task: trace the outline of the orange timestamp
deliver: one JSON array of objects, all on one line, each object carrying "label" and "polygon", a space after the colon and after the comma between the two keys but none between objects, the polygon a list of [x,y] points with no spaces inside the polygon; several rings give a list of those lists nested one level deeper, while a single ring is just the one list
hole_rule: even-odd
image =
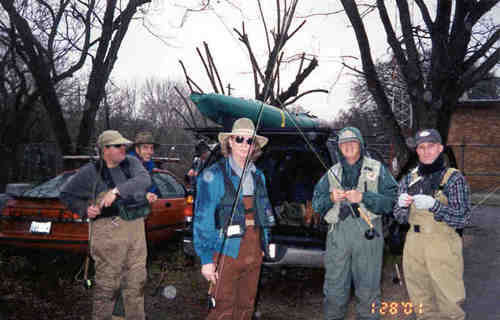
[{"label": "orange timestamp", "polygon": [[424,311],[423,304],[414,304],[410,302],[404,301],[383,301],[378,305],[372,302],[371,309],[371,314],[390,315],[404,315],[419,314],[423,314]]}]

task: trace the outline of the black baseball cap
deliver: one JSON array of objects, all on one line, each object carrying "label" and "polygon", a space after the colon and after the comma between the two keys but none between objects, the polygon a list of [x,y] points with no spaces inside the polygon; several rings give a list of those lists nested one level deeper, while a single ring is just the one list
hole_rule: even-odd
[{"label": "black baseball cap", "polygon": [[416,145],[417,146],[422,143],[429,142],[442,144],[442,140],[440,135],[438,131],[435,129],[424,129],[419,131],[418,131],[415,137],[415,141]]}]

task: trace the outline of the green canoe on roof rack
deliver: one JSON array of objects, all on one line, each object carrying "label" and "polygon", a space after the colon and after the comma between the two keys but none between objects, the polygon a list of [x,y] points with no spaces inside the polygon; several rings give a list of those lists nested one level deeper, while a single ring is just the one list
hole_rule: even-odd
[{"label": "green canoe on roof rack", "polygon": [[316,128],[325,127],[325,124],[319,119],[307,114],[303,113],[296,114],[288,113],[274,106],[268,105],[256,100],[240,98],[218,94],[205,94],[193,93],[189,96],[202,114],[218,124],[229,128],[236,119],[244,117],[251,119],[256,124],[258,114],[262,104],[263,108],[261,123],[261,128],[290,128],[295,126],[291,118],[295,121],[296,125],[302,128]]}]

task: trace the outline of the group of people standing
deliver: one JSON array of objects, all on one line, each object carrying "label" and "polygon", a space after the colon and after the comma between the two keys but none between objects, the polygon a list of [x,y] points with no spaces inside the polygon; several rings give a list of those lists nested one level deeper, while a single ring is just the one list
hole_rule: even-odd
[{"label": "group of people standing", "polygon": [[381,236],[382,232],[381,215],[392,213],[400,223],[410,223],[403,255],[403,267],[408,293],[417,319],[466,319],[461,306],[465,298],[463,275],[462,236],[464,226],[470,223],[470,190],[464,177],[458,170],[445,167],[441,137],[435,129],[421,130],[415,136],[418,165],[397,184],[393,177],[381,163],[367,156],[361,133],[356,128],[348,127],[339,132],[340,161],[327,171],[316,185],[313,200],[313,209],[322,215],[329,225],[325,255],[324,306],[325,319],[345,319],[352,283],[358,300],[356,311],[358,319],[380,319],[383,303],[390,305],[391,301],[382,302],[380,286],[384,242],[382,236],[369,239],[362,236],[367,226],[358,216],[364,214]]},{"label": "group of people standing", "polygon": [[[329,225],[326,243],[324,293],[324,319],[344,319],[353,287],[358,301],[356,311],[358,319],[379,319],[382,300],[380,287],[384,244],[381,215],[393,214],[400,223],[410,223],[403,256],[403,270],[411,303],[422,306],[416,314],[418,319],[466,319],[460,304],[466,299],[463,279],[462,230],[470,221],[469,188],[463,175],[458,170],[445,167],[441,137],[435,129],[421,130],[415,135],[418,166],[400,181],[399,185],[384,165],[368,156],[361,132],[352,126],[338,132],[339,162],[333,165],[315,185],[311,206]],[[270,246],[270,232],[275,223],[274,213],[268,196],[264,174],[253,164],[268,142],[268,138],[256,134],[254,123],[250,119],[240,118],[233,123],[232,131],[219,133],[218,137],[223,158],[201,172],[196,167],[187,174],[196,182],[196,193],[193,237],[195,250],[201,261],[201,273],[209,283],[209,311],[207,319],[252,319],[263,257],[274,255]],[[96,272],[92,319],[110,319],[117,296],[123,295],[126,319],[145,319],[143,290],[146,279],[146,249],[144,219],[159,194],[148,173],[155,167],[151,159],[155,145],[149,132],[138,135],[131,154],[126,154],[126,146],[133,144],[116,131],[108,130],[100,135],[97,142],[101,160],[86,165],[62,188],[61,199],[73,211],[90,220],[90,252],[95,262]],[[377,235],[372,239],[364,236],[369,225]]]},{"label": "group of people standing", "polygon": [[[333,165],[315,185],[312,203],[313,208],[329,225],[326,243],[324,293],[324,319],[345,319],[353,285],[358,302],[356,309],[357,319],[380,319],[382,310],[381,281],[384,243],[381,216],[393,213],[398,222],[410,224],[403,260],[404,273],[410,299],[418,319],[466,319],[461,306],[465,298],[463,277],[462,234],[464,226],[470,223],[470,190],[464,177],[458,170],[445,167],[441,137],[435,129],[421,130],[415,135],[418,166],[401,180],[400,186],[382,163],[368,156],[361,132],[355,127],[346,127],[338,133],[339,162]],[[269,254],[269,229],[275,224],[265,185],[265,178],[253,162],[269,140],[258,135],[251,120],[243,118],[236,121],[231,132],[218,134],[224,159],[205,169],[197,181],[197,193],[194,226],[194,247],[201,260],[203,276],[210,282],[210,296],[215,302],[206,319],[252,319],[262,256]],[[377,236],[368,239],[365,234],[369,225]]]}]

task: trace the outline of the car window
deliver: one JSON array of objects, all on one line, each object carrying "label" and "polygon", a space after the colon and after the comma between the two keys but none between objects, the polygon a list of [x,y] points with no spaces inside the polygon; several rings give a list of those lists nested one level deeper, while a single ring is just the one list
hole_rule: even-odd
[{"label": "car window", "polygon": [[169,174],[162,172],[154,172],[152,175],[152,179],[160,191],[161,195],[161,198],[184,197],[185,196],[185,192],[184,188],[174,177]]},{"label": "car window", "polygon": [[49,180],[38,185],[31,189],[26,191],[21,195],[22,197],[37,198],[58,198],[60,194],[60,190],[63,184],[67,182],[76,172],[68,172],[59,175]]}]

